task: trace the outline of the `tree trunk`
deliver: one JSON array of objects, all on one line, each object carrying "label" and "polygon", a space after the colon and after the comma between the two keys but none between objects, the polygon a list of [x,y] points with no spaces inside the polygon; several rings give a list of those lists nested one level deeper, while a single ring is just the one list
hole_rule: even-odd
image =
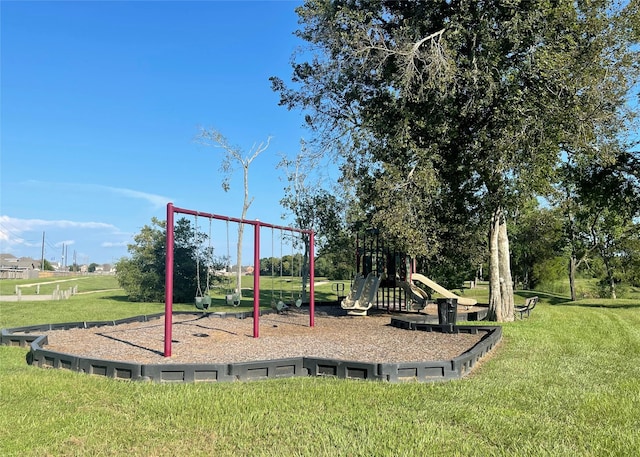
[{"label": "tree trunk", "polygon": [[608,259],[603,256],[606,273],[607,281],[609,286],[610,294],[610,298],[614,300],[616,299],[615,281],[613,273],[613,269]]},{"label": "tree trunk", "polygon": [[[240,223],[238,226],[238,240],[236,248],[237,248],[236,254],[237,258],[236,287],[236,292],[240,298],[242,295],[241,281],[242,275],[242,244],[244,228],[244,224]],[[244,219],[244,216],[241,218]]]},{"label": "tree trunk", "polygon": [[569,272],[570,292],[572,301],[577,301],[577,294],[576,289],[575,278],[577,267],[577,261],[574,253],[571,253],[570,257],[569,266]]},{"label": "tree trunk", "polygon": [[[238,229],[237,256],[237,286],[236,291],[241,298],[242,295],[241,281],[242,273],[242,249],[243,241],[244,223],[240,223]],[[247,213],[252,201],[249,197],[248,178],[249,167],[250,161],[243,161],[243,174],[244,194],[243,207],[241,217],[244,221]],[[253,274],[259,274],[255,270]]]},{"label": "tree trunk", "polygon": [[617,299],[615,286],[615,282],[613,277],[610,277],[610,285],[611,299],[615,300]]},{"label": "tree trunk", "polygon": [[497,208],[494,212],[491,221],[490,233],[489,237],[490,245],[490,260],[489,265],[490,287],[489,308],[488,319],[499,322],[505,322],[512,321],[514,317],[513,286],[510,266],[509,251],[509,245],[506,224],[503,213],[502,208]]},{"label": "tree trunk", "polygon": [[507,226],[505,218],[502,214],[499,219],[498,236],[498,249],[501,293],[502,321],[509,322],[514,320],[513,282],[512,278],[510,262],[510,249],[507,231]]},{"label": "tree trunk", "polygon": [[489,240],[490,255],[489,264],[489,288],[490,290],[488,319],[494,321],[502,321],[501,292],[500,282],[499,259],[499,245],[498,241],[499,225],[499,220],[500,210],[494,212],[491,221]]}]

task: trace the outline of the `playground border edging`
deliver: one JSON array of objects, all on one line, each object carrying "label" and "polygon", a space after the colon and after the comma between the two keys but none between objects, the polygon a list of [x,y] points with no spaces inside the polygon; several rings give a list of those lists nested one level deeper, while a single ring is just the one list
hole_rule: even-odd
[{"label": "playground border edging", "polygon": [[[426,382],[443,381],[464,378],[476,364],[498,344],[502,336],[502,328],[498,326],[454,326],[453,331],[463,333],[486,333],[479,342],[466,352],[450,360],[440,361],[424,361],[393,363],[376,363],[307,357],[268,360],[223,364],[142,364],[85,357],[48,350],[44,348],[48,343],[47,335],[40,333],[51,330],[113,326],[126,323],[145,322],[163,317],[164,312],[110,321],[76,322],[57,324],[46,324],[5,329],[0,329],[0,345],[30,347],[26,363],[43,368],[55,368],[125,380],[165,383],[248,381],[306,376],[327,376],[350,379],[387,381],[393,383],[411,381]],[[408,331],[452,331],[439,325],[408,321],[395,316],[389,325]],[[209,313],[211,317],[234,317],[242,319],[252,316],[252,312],[236,313]],[[194,314],[187,311],[173,314]]]}]

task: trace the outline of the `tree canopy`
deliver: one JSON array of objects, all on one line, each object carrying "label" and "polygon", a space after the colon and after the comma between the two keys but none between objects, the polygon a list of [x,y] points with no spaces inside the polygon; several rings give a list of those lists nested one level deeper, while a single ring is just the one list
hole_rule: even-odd
[{"label": "tree canopy", "polygon": [[296,33],[310,45],[294,64],[290,88],[280,78],[272,78],[273,88],[281,94],[281,105],[305,110],[307,123],[317,136],[316,147],[333,147],[342,157],[343,179],[352,181],[366,218],[408,253],[441,262],[448,258],[476,260],[481,252],[480,233],[489,233],[491,312],[495,320],[510,320],[513,316],[510,257],[506,221],[518,206],[535,195],[549,195],[561,178],[560,165],[569,160],[582,164],[595,160],[607,162],[613,151],[620,151],[635,113],[626,102],[638,76],[637,20],[631,3],[610,1],[514,0],[465,1],[308,0],[297,10],[302,27]]}]

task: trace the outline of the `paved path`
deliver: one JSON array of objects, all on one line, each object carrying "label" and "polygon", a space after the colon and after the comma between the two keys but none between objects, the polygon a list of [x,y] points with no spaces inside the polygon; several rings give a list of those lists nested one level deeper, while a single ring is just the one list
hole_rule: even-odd
[{"label": "paved path", "polygon": [[78,280],[83,279],[87,279],[90,277],[86,276],[88,277],[77,277],[59,280],[50,281],[33,283],[29,284],[22,284],[18,285],[19,288],[28,287],[33,287],[38,285],[49,284],[66,282]]},{"label": "paved path", "polygon": [[15,295],[0,295],[0,302],[7,302],[30,301],[41,301],[54,300],[53,295],[19,295],[21,296]]},{"label": "paved path", "polygon": [[[30,301],[36,301],[57,300],[51,295],[45,295],[41,294],[35,295],[17,295],[14,294],[10,295],[0,295],[0,302],[7,302]],[[95,290],[91,291],[78,292],[73,295],[81,295],[90,294],[115,290],[123,290],[119,288],[114,288],[110,289]]]}]

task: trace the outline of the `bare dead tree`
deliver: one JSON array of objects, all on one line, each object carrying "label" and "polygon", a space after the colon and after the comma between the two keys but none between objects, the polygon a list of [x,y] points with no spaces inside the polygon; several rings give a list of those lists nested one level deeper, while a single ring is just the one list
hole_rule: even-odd
[{"label": "bare dead tree", "polygon": [[[247,154],[237,146],[232,146],[221,132],[213,128],[201,128],[196,140],[201,144],[218,148],[223,150],[223,158],[219,169],[223,175],[223,179],[221,185],[225,192],[229,191],[231,187],[230,183],[232,174],[235,170],[236,164],[241,166],[243,173],[243,184],[244,194],[241,218],[244,220],[254,198],[249,195],[249,169],[252,162],[263,152],[268,149],[272,136],[267,137],[266,141],[254,144]],[[236,254],[237,258],[236,287],[236,292],[241,298],[242,251],[244,224],[238,224],[238,238]]]}]

